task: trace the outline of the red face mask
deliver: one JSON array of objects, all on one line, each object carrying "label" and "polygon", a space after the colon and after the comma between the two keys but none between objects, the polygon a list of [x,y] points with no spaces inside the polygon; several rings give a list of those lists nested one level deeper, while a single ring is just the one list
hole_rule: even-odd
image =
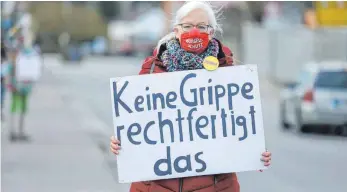
[{"label": "red face mask", "polygon": [[196,53],[202,53],[208,47],[209,39],[209,35],[206,33],[202,33],[197,29],[195,28],[188,32],[186,32],[181,35],[180,42],[182,49],[183,49],[189,52]]}]

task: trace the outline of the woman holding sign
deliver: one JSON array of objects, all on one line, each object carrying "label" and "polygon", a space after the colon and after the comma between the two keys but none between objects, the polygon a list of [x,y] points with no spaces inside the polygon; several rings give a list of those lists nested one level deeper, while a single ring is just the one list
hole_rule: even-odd
[{"label": "woman holding sign", "polygon": [[[215,13],[209,4],[197,1],[185,3],[177,12],[175,19],[174,31],[159,41],[157,49],[154,52],[153,56],[149,57],[144,61],[140,74],[158,73],[200,69],[205,68],[212,71],[218,67],[232,66],[233,62],[232,55],[230,49],[222,45],[220,41],[213,37],[216,32],[221,30],[216,18]],[[130,191],[133,192],[185,192],[189,191],[200,192],[215,192],[219,191],[228,192],[239,192],[240,188],[237,177],[235,173],[213,175],[161,180],[132,183]],[[111,151],[117,155],[119,154],[120,146],[120,142],[112,136],[111,141]],[[265,152],[259,155],[259,160],[263,161],[265,166],[270,166],[271,152]]]}]

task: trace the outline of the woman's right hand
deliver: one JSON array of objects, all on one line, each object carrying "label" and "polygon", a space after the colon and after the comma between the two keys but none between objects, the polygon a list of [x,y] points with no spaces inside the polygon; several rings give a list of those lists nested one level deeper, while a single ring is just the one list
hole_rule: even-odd
[{"label": "woman's right hand", "polygon": [[120,141],[118,140],[113,136],[112,135],[110,145],[110,149],[114,154],[118,155],[119,153],[119,151],[121,148],[119,144],[120,144]]}]

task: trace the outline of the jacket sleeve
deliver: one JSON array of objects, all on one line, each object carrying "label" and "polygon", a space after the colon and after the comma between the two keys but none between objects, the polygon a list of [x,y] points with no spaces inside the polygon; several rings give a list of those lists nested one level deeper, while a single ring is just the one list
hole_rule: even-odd
[{"label": "jacket sleeve", "polygon": [[151,70],[152,66],[153,62],[154,64],[155,57],[153,56],[149,56],[151,57],[147,57],[142,64],[141,71],[140,69],[139,75],[149,74]]},{"label": "jacket sleeve", "polygon": [[157,58],[157,52],[156,48],[153,52],[153,56],[147,57],[142,64],[141,71],[140,69],[139,75],[141,75],[153,73],[162,73],[167,71],[162,67],[157,65],[159,61],[160,64],[160,62]]},{"label": "jacket sleeve", "polygon": [[[152,71],[153,73],[160,72],[156,69],[158,68],[154,65],[154,63],[157,57],[158,51],[159,50],[155,49],[154,48],[152,56],[147,57],[143,62],[142,65],[141,69],[139,73],[139,75],[150,74],[151,72],[151,70],[154,70]],[[154,67],[153,69],[151,68]]]},{"label": "jacket sleeve", "polygon": [[236,173],[232,173],[232,177],[231,175],[232,179],[232,183],[233,182],[232,186],[232,190],[235,192],[240,192],[240,186],[237,175]]},{"label": "jacket sleeve", "polygon": [[223,46],[223,51],[225,55],[226,65],[224,66],[230,66],[234,65],[233,53],[232,52],[230,48],[226,46]]}]

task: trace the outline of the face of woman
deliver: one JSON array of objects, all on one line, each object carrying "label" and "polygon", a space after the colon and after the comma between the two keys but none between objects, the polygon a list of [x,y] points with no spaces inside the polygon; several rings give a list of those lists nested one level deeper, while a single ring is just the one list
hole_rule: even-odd
[{"label": "face of woman", "polygon": [[182,33],[188,32],[191,30],[195,27],[201,32],[210,34],[209,35],[209,39],[213,38],[211,36],[211,35],[213,31],[212,31],[208,21],[209,21],[207,13],[204,10],[200,9],[196,9],[192,11],[189,14],[182,18],[180,22],[174,29],[175,35],[176,33],[176,38],[180,39]]}]

